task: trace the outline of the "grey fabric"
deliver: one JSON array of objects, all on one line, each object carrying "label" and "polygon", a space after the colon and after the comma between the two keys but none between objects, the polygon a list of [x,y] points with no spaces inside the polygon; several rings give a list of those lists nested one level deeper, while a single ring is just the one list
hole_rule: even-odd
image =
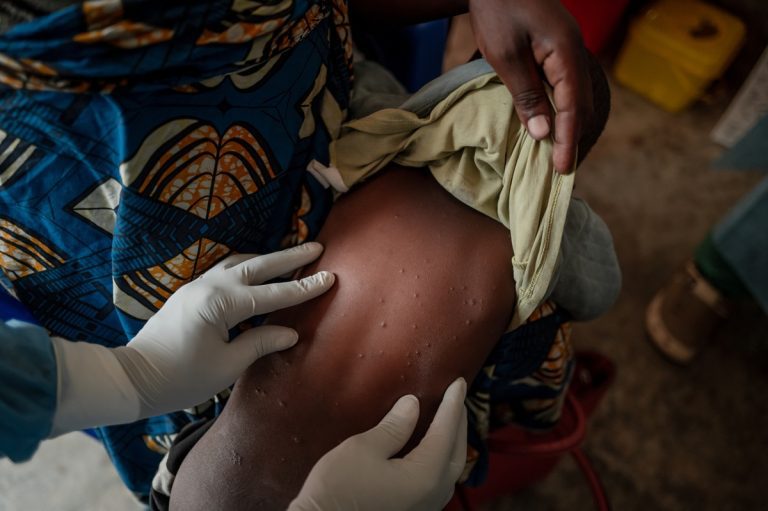
[{"label": "grey fabric", "polygon": [[372,61],[366,60],[361,60],[354,63],[355,79],[350,101],[349,112],[349,119],[361,118],[384,108],[398,108],[410,95],[404,87],[386,68]]},{"label": "grey fabric", "polygon": [[420,117],[426,117],[435,106],[452,92],[462,85],[482,75],[495,72],[485,59],[478,59],[457,67],[428,83],[403,103],[399,107],[416,114]]},{"label": "grey fabric", "polygon": [[355,61],[355,78],[349,111],[349,119],[358,119],[384,108],[400,108],[414,113],[421,117],[426,117],[434,107],[458,87],[479,76],[494,72],[490,65],[482,58],[458,67],[431,81],[414,94],[409,94],[404,87],[386,68],[372,61],[365,60]]},{"label": "grey fabric", "polygon": [[0,34],[7,31],[17,24],[33,20],[34,19],[51,13],[71,5],[82,3],[82,0],[2,0],[0,3]]},{"label": "grey fabric", "polygon": [[561,246],[559,274],[554,283],[550,299],[571,313],[575,319],[582,320],[594,319],[608,310],[618,298],[621,286],[622,277],[611,234],[605,222],[581,199],[572,198],[569,207]]},{"label": "grey fabric", "polygon": [[[583,200],[574,198],[569,205],[562,241],[558,267],[549,288],[548,297],[566,310],[577,320],[590,320],[606,312],[617,299],[621,286],[621,273],[609,229],[603,221]],[[350,109],[350,118],[355,119],[368,115],[382,108],[399,108],[413,112],[422,117],[427,116],[436,105],[458,87],[475,78],[494,71],[483,58],[458,67],[432,81],[408,98],[405,90],[389,72],[378,64],[368,61],[362,61],[355,64],[356,79]]]}]

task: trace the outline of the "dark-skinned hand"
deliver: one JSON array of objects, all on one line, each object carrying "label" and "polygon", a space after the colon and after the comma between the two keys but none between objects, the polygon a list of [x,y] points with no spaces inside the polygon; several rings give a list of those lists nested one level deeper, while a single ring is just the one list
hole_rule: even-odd
[{"label": "dark-skinned hand", "polygon": [[553,87],[556,113],[554,117],[554,167],[560,173],[568,173],[573,169],[582,125],[592,108],[592,90],[582,38],[576,22],[558,0],[469,0],[469,13],[478,48],[511,92],[517,113],[532,137],[539,140],[549,136],[553,125],[553,114],[545,89],[544,79]]}]

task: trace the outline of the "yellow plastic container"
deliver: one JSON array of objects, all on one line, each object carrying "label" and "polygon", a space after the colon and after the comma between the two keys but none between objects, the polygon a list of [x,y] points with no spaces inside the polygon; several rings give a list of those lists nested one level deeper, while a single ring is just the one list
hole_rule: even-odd
[{"label": "yellow plastic container", "polygon": [[668,111],[679,111],[701,96],[708,84],[722,74],[743,43],[745,32],[744,24],[733,16],[705,3],[693,0],[662,0],[644,12],[642,16],[633,22],[627,39],[615,67],[615,77],[622,84],[648,98]]}]

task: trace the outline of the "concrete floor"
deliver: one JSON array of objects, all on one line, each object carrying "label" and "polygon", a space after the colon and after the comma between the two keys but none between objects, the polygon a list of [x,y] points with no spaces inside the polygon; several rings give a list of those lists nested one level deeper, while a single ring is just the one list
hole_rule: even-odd
[{"label": "concrete floor", "polygon": [[[598,467],[615,510],[741,510],[766,509],[762,496],[768,471],[768,403],[763,390],[768,381],[768,323],[757,309],[745,306],[691,367],[682,369],[665,362],[647,341],[643,329],[643,308],[658,287],[687,258],[711,225],[761,177],[756,174],[711,171],[708,164],[722,150],[708,140],[708,134],[728,102],[699,106],[679,115],[668,114],[615,85],[613,111],[605,133],[579,172],[577,191],[603,216],[613,231],[624,274],[624,288],[616,307],[602,319],[575,326],[576,347],[597,349],[610,356],[618,366],[617,380],[591,422],[586,448]],[[99,444],[83,435],[73,434],[45,443],[31,462],[13,468],[8,461],[0,461],[0,511],[43,510],[92,510],[133,511],[140,509],[124,489]],[[526,491],[487,506],[494,510],[592,510],[586,485],[574,464],[566,459],[546,480]]]},{"label": "concrete floor", "polygon": [[81,433],[72,433],[44,442],[29,462],[13,466],[7,459],[0,460],[0,511],[139,511],[143,509],[121,482],[105,451],[99,442]]}]

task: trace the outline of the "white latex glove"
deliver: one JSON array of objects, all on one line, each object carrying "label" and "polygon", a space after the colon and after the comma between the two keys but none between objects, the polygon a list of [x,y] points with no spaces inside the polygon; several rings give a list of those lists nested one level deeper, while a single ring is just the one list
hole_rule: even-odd
[{"label": "white latex glove", "polygon": [[298,334],[294,329],[272,325],[251,328],[229,342],[228,330],[250,317],[301,303],[322,294],[333,285],[335,278],[331,272],[321,272],[297,281],[259,285],[263,282],[293,271],[315,260],[324,249],[317,243],[308,243],[291,249],[262,256],[238,255],[227,258],[202,276],[178,289],[126,346],[112,349],[92,344],[52,338],[57,358],[59,394],[52,435],[86,427],[124,423],[197,405],[233,383],[248,366],[261,356],[291,347],[297,342]]},{"label": "white latex glove", "polygon": [[367,511],[390,510],[440,510],[447,504],[453,494],[455,484],[462,472],[466,462],[467,416],[464,402],[466,383],[461,377],[449,386],[428,431],[420,444],[403,458],[391,459],[409,440],[417,423],[419,412],[418,399],[412,395],[401,397],[380,423],[372,429],[348,439],[322,457],[312,469],[299,494],[289,506],[289,511],[324,510],[363,510]]}]

